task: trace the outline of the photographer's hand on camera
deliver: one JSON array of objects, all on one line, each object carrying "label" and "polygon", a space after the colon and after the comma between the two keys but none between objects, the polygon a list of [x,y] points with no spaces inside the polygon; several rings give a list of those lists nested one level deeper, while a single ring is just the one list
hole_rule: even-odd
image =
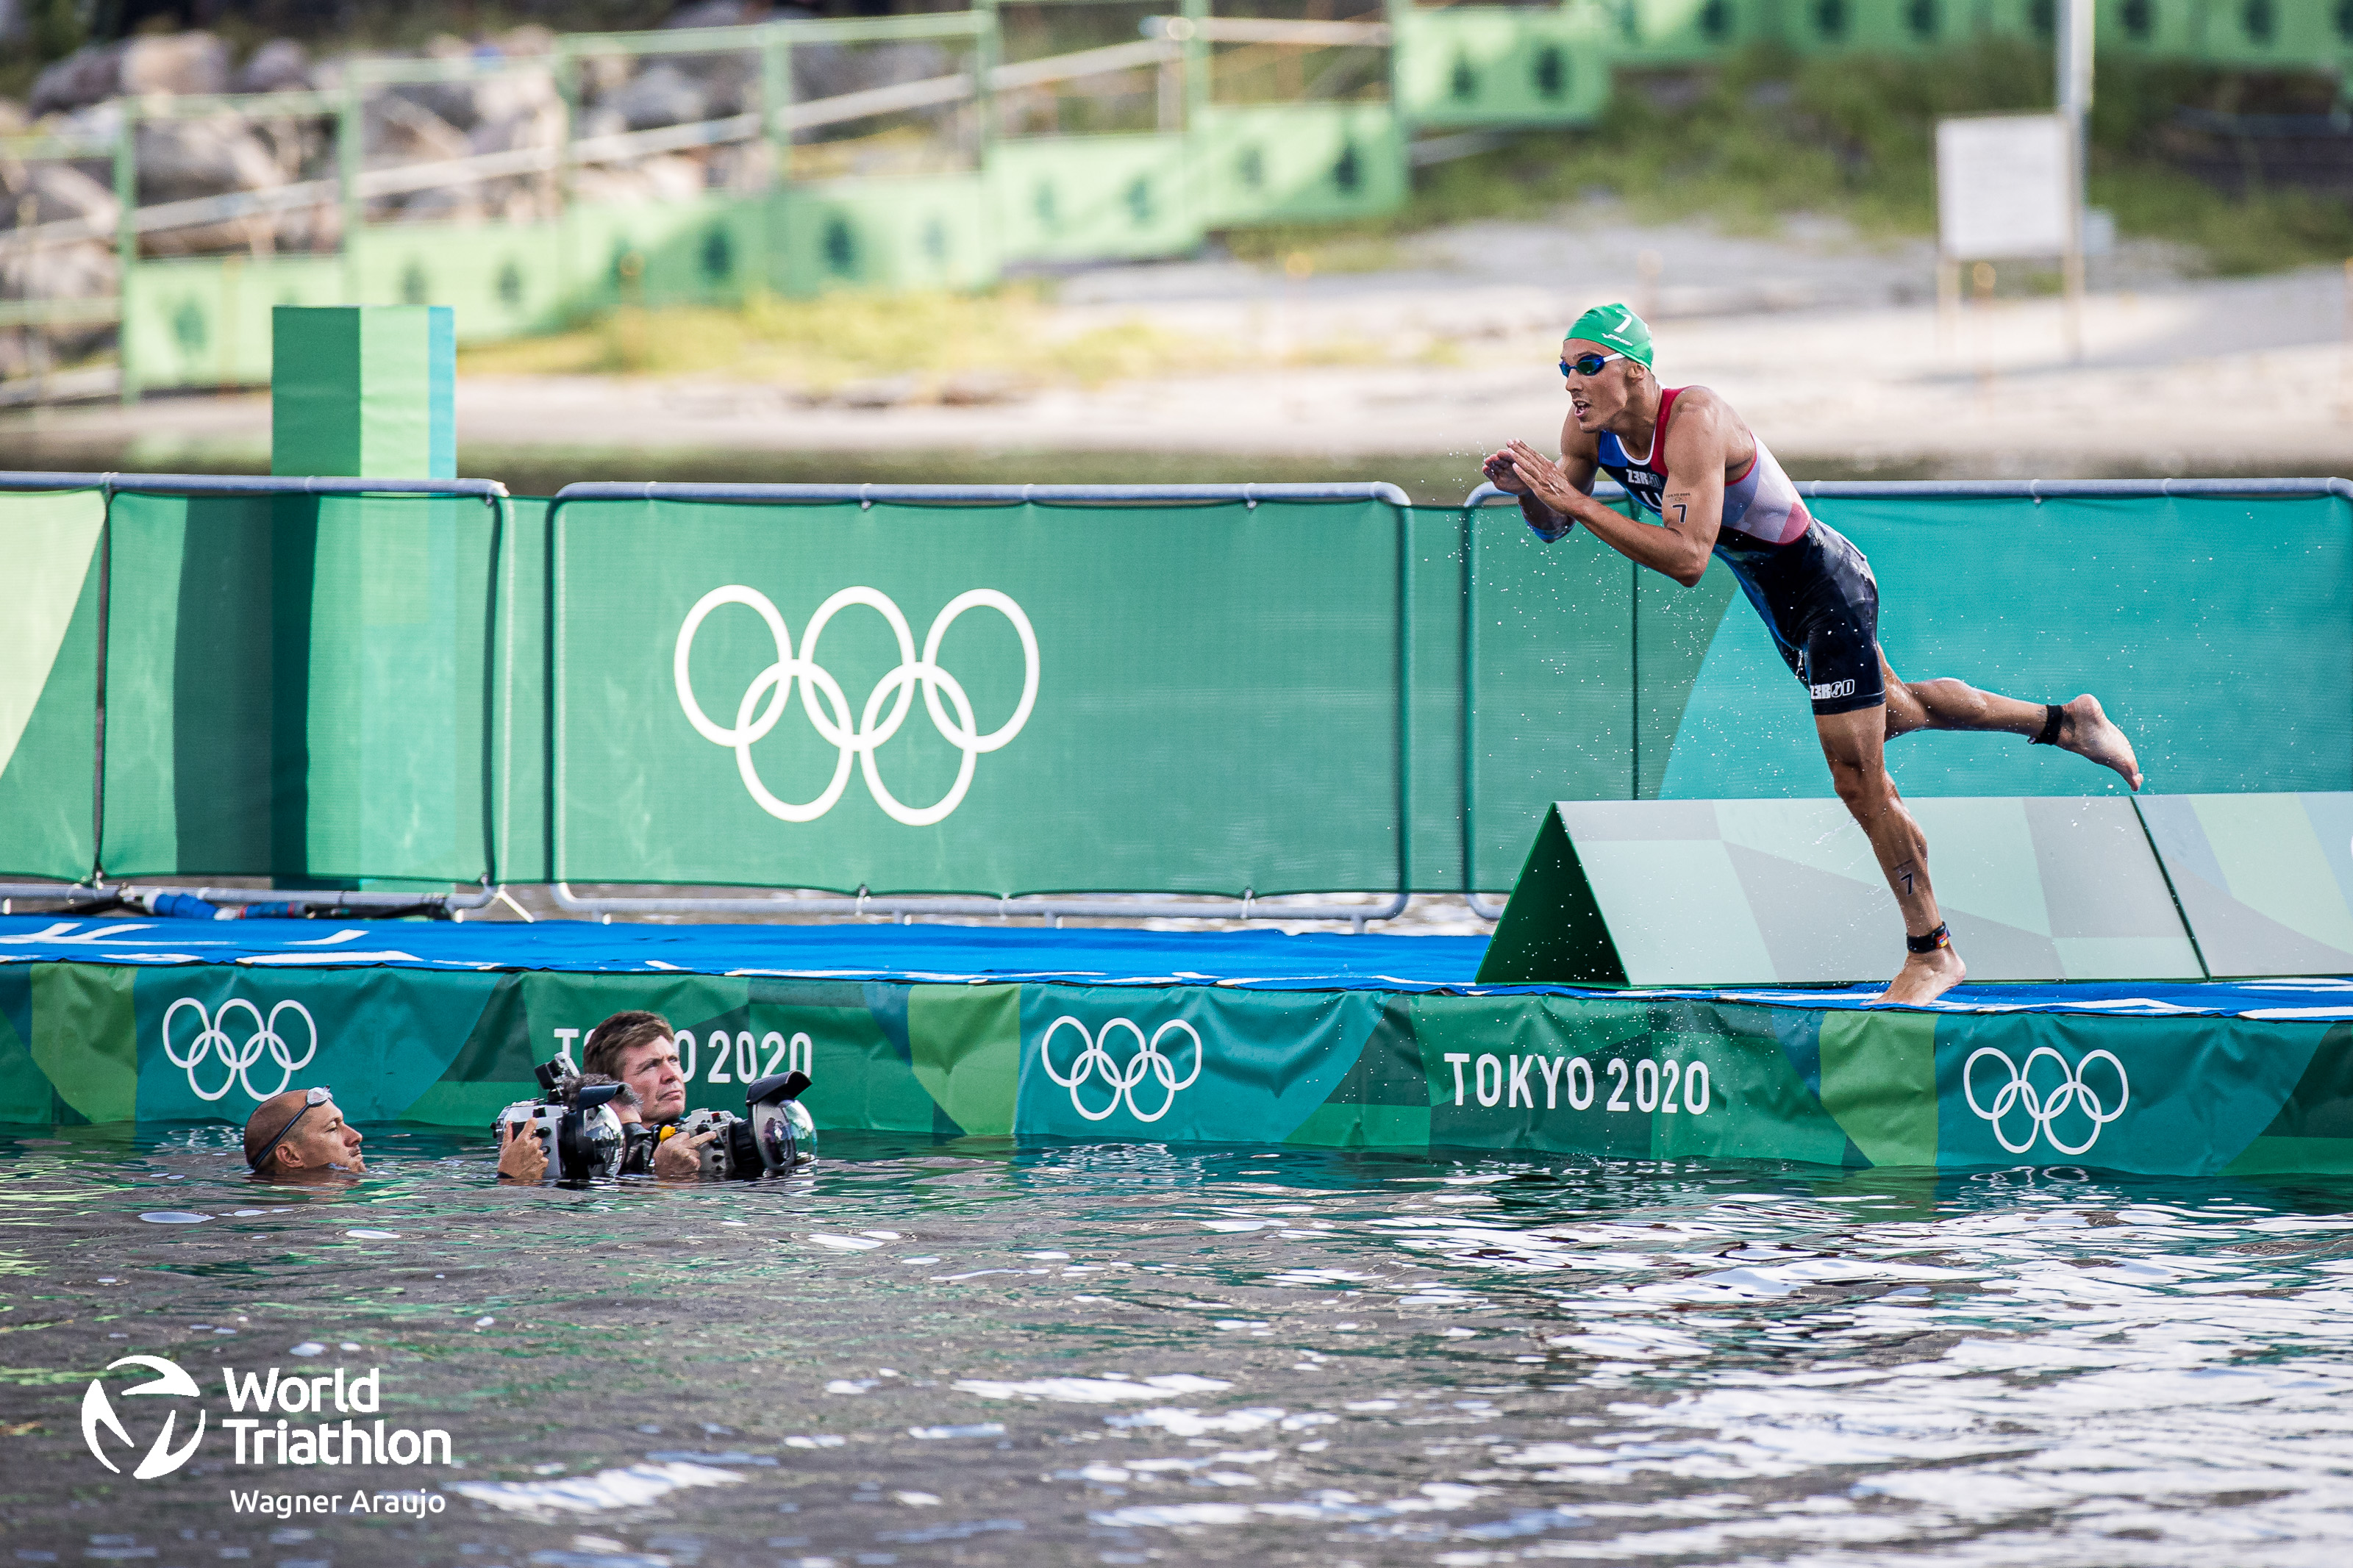
[{"label": "photographer's hand on camera", "polygon": [[499,1175],[503,1179],[528,1185],[540,1185],[545,1178],[548,1158],[543,1141],[534,1136],[512,1136],[508,1128],[501,1124],[500,1134],[501,1147],[497,1167]]},{"label": "photographer's hand on camera", "polygon": [[659,1179],[694,1181],[703,1178],[702,1149],[717,1136],[714,1131],[691,1135],[675,1134],[663,1140],[655,1149],[652,1160],[652,1174]]}]

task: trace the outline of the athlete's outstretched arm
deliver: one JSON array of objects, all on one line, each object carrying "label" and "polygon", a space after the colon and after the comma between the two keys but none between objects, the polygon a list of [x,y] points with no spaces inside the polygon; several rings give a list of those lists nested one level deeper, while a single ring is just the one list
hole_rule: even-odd
[{"label": "athlete's outstretched arm", "polygon": [[[1663,510],[1664,526],[1635,521],[1601,503],[1573,485],[1563,466],[1551,463],[1524,443],[1514,442],[1505,448],[1529,497],[1550,511],[1585,525],[1613,550],[1689,587],[1700,581],[1720,527],[1723,489],[1722,438],[1711,429],[1694,428],[1711,422],[1683,416],[1670,427],[1668,447],[1669,478]],[[1716,450],[1712,468],[1700,453]]]},{"label": "athlete's outstretched arm", "polygon": [[[1551,506],[1536,493],[1535,482],[1523,470],[1528,467],[1523,456],[1533,450],[1515,441],[1483,459],[1482,474],[1495,488],[1517,497],[1525,521],[1547,542],[1557,541],[1572,529],[1580,514]],[[1579,430],[1573,416],[1564,423],[1561,460],[1556,465],[1537,457],[1535,464],[1567,487],[1567,493],[1588,499],[1598,473],[1598,447],[1594,438]]]}]

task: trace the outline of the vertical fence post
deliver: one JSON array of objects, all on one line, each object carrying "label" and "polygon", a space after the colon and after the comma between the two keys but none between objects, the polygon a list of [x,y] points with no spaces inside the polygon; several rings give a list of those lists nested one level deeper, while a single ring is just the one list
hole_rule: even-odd
[{"label": "vertical fence post", "polygon": [[136,153],[138,99],[126,97],[118,100],[121,112],[113,156],[113,180],[118,207],[116,243],[118,260],[118,352],[120,399],[126,405],[138,401],[139,384],[132,347],[135,338],[132,322],[133,279],[138,262]]},{"label": "vertical fence post", "polygon": [[789,252],[776,239],[786,221],[786,193],[791,187],[793,133],[786,120],[793,100],[790,37],[782,24],[765,24],[760,34],[760,103],[764,135],[771,152],[771,171],[763,202],[759,231],[763,239],[758,284],[763,290],[784,290],[784,260]]},{"label": "vertical fence post", "polygon": [[553,177],[555,209],[555,279],[559,317],[569,317],[575,308],[572,213],[574,188],[574,147],[578,118],[578,59],[566,38],[560,36],[550,62],[561,113],[558,146]]},{"label": "vertical fence post", "polygon": [[1475,498],[1464,503],[1461,512],[1462,572],[1461,595],[1462,606],[1461,697],[1461,793],[1462,893],[1474,906],[1479,887],[1476,879],[1477,713],[1478,628],[1476,558],[1478,506]]},{"label": "vertical fence post", "polygon": [[359,249],[366,209],[359,188],[364,153],[362,74],[358,61],[347,64],[342,83],[336,129],[341,262],[341,302],[353,306],[362,302]]},{"label": "vertical fence post", "polygon": [[790,37],[784,24],[767,24],[761,32],[761,100],[764,132],[773,152],[772,185],[788,185],[792,180],[791,158],[794,137],[786,119],[794,100]]},{"label": "vertical fence post", "polygon": [[1200,123],[1202,112],[1211,102],[1213,83],[1211,45],[1204,36],[1202,24],[1211,16],[1211,0],[1182,0],[1181,14],[1190,24],[1182,46],[1186,85],[1186,117],[1188,129]]},{"label": "vertical fence post", "polygon": [[974,0],[976,8],[984,16],[984,26],[975,36],[975,100],[978,122],[976,156],[985,168],[988,150],[992,147],[1001,130],[997,118],[994,79],[1003,57],[1001,17],[997,0]]},{"label": "vertical fence post", "polygon": [[1412,843],[1415,826],[1412,785],[1414,694],[1414,509],[1407,502],[1391,502],[1398,526],[1398,894],[1402,906],[1409,904],[1414,889]]},{"label": "vertical fence post", "polygon": [[114,492],[111,475],[100,485],[102,512],[99,541],[93,746],[92,864],[90,881],[94,886],[103,883],[104,817],[106,782],[106,745],[109,639],[111,606],[111,506]]},{"label": "vertical fence post", "polygon": [[[1400,65],[1404,52],[1404,30],[1413,0],[1383,0],[1382,15],[1389,28],[1385,71],[1385,79],[1391,113],[1397,128],[1397,143],[1400,159],[1405,162],[1409,191],[1411,167],[1409,156],[1413,128],[1406,117],[1406,101],[1399,84]],[[1564,9],[1567,9],[1574,0],[1560,0]]]}]

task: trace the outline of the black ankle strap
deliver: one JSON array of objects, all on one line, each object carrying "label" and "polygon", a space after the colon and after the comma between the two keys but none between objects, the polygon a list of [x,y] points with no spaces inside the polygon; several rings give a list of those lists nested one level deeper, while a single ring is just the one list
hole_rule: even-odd
[{"label": "black ankle strap", "polygon": [[1915,936],[1907,933],[1905,940],[1908,952],[1914,954],[1926,954],[1950,946],[1950,936],[1947,923],[1941,923],[1935,930],[1923,935]]},{"label": "black ankle strap", "polygon": [[2061,706],[2046,704],[2046,718],[2040,732],[2029,743],[2045,745],[2055,744],[2059,735],[2064,711]]}]

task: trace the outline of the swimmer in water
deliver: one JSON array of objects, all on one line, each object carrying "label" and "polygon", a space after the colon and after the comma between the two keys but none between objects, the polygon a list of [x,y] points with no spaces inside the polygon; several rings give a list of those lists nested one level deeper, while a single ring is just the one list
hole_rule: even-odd
[{"label": "swimmer in water", "polygon": [[[1587,310],[1565,338],[1560,366],[1571,404],[1557,464],[1518,440],[1484,459],[1487,480],[1517,497],[1528,525],[1549,543],[1580,522],[1616,552],[1688,587],[1699,582],[1712,554],[1722,557],[1811,699],[1817,731],[1838,795],[1866,835],[1905,921],[1907,958],[1881,1000],[1914,1004],[1933,1000],[1967,977],[1931,887],[1926,838],[1884,768],[1884,742],[1919,729],[2010,732],[2073,752],[2116,772],[2136,791],[2143,782],[2131,744],[2089,694],[2062,704],[2031,703],[1976,689],[1952,678],[1905,683],[1888,668],[1876,641],[1878,594],[1868,562],[1850,542],[1812,517],[1776,459],[1724,400],[1705,387],[1662,388],[1654,373],[1649,327],[1623,304]],[[1590,498],[1598,471],[1615,479],[1658,525],[1632,520]]]},{"label": "swimmer in water", "polygon": [[361,1150],[363,1135],[346,1122],[329,1089],[283,1091],[258,1104],[244,1130],[244,1147],[248,1171],[257,1177],[279,1180],[314,1180],[337,1174],[362,1175],[366,1170]]}]

